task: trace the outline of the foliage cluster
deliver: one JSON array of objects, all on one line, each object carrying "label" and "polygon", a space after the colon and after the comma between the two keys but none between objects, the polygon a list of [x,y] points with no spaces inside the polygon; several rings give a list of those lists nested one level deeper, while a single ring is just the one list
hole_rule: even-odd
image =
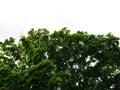
[{"label": "foliage cluster", "polygon": [[19,43],[15,44],[15,39],[11,37],[11,38],[7,39],[3,42],[0,43],[0,90],[120,90],[120,55],[119,38],[114,36],[110,33],[106,35],[98,35],[88,34],[87,32],[77,31],[76,33],[72,34],[69,32],[71,31],[66,28],[62,29],[58,31],[54,31],[51,35],[47,29],[40,29],[36,30],[32,29],[28,32],[28,36],[21,36]]}]

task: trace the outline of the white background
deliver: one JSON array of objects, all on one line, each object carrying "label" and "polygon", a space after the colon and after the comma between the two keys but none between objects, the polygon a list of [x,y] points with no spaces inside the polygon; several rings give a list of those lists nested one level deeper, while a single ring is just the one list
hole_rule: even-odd
[{"label": "white background", "polygon": [[52,32],[54,30],[59,30],[64,27],[68,27],[72,32],[76,32],[77,30],[86,31],[91,34],[91,33],[96,34],[108,34],[106,33],[111,32],[116,36],[120,36],[119,29],[120,31],[120,0],[0,0],[0,41],[2,41],[7,38],[11,36],[16,38],[18,40],[21,34],[22,35],[26,35],[26,34],[31,28],[35,28],[36,30],[40,28],[46,28]]}]

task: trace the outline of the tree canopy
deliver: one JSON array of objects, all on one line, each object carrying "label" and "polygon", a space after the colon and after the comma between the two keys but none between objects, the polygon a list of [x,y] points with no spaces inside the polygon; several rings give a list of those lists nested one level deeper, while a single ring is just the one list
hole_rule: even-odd
[{"label": "tree canopy", "polygon": [[88,34],[87,32],[79,31],[75,32],[77,33],[72,33],[66,28],[64,28],[58,31],[53,31],[55,32],[51,33],[46,29],[42,28],[44,29],[40,29],[36,30],[32,29],[29,31],[27,36],[21,36],[19,41],[16,45],[15,40],[13,37],[11,37],[3,42],[0,42],[0,90],[120,90],[120,54],[119,37],[116,37],[110,33],[106,35],[100,35]]}]

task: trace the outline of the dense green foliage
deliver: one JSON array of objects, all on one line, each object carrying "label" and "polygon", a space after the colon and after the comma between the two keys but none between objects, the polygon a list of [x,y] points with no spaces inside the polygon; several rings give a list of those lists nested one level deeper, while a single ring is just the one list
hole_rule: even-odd
[{"label": "dense green foliage", "polygon": [[70,30],[66,29],[68,28],[63,28],[63,29],[59,31],[55,31],[51,34],[48,30],[44,29],[40,29],[35,31],[36,30],[32,29],[28,32],[28,36],[21,36],[19,43],[15,44],[15,39],[11,37],[11,38],[7,39],[3,42],[0,43],[0,90],[120,90],[120,55],[119,38],[114,36],[110,33],[106,35],[99,35],[87,34],[89,33],[79,31],[71,35]]}]

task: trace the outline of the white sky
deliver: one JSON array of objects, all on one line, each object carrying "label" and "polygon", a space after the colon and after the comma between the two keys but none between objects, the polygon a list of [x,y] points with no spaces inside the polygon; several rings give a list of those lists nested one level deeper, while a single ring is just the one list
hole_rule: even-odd
[{"label": "white sky", "polygon": [[21,34],[25,34],[32,28],[38,29],[39,28],[46,28],[52,32],[54,30],[59,30],[64,27],[69,27],[67,28],[73,31],[71,32],[74,32],[78,30],[87,31],[88,33],[99,34],[105,34],[109,32],[112,32],[114,35],[119,36],[120,36],[119,29],[120,31],[120,0],[0,0],[0,41],[2,41],[7,38],[11,36],[16,38],[17,40]]}]

